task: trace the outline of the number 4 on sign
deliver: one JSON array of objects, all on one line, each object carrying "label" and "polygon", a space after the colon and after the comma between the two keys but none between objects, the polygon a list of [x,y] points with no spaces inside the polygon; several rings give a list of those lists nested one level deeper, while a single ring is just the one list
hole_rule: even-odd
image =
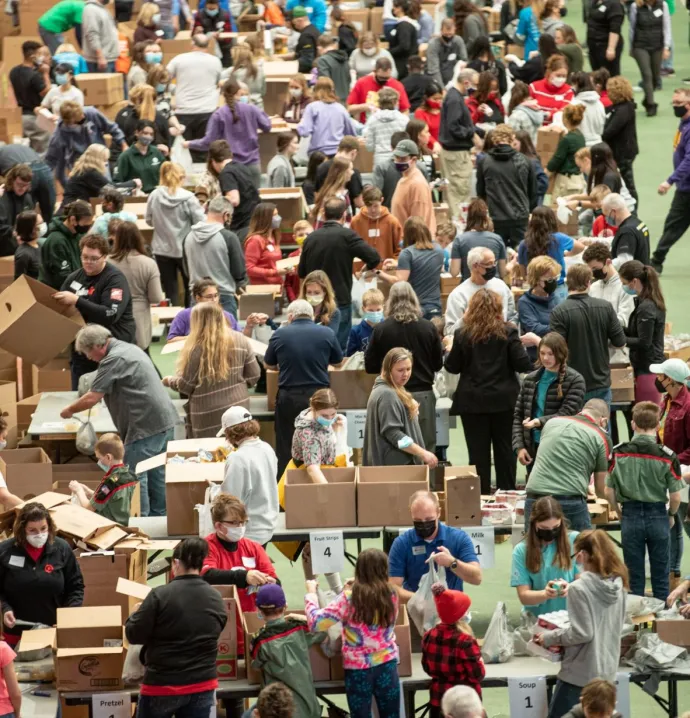
[{"label": "number 4 on sign", "polygon": [[509,700],[510,718],[546,718],[548,710],[548,703],[545,676],[531,676],[523,678],[508,678]]},{"label": "number 4 on sign", "polygon": [[344,541],[342,532],[335,531],[333,532],[310,532],[310,540],[312,563],[312,567],[315,574],[323,574],[334,573],[342,571],[344,567],[345,556]]}]

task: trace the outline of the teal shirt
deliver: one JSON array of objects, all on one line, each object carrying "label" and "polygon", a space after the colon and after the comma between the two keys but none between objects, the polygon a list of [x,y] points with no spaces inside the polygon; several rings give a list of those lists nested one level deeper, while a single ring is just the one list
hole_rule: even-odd
[{"label": "teal shirt", "polygon": [[[558,374],[554,372],[545,369],[536,387],[536,410],[531,418],[536,419],[544,416],[547,392],[550,386],[557,378]],[[541,430],[536,428],[533,432],[534,443],[539,444],[541,437]]]},{"label": "teal shirt", "polygon": [[[541,567],[539,573],[530,573],[526,566],[526,542],[523,540],[514,547],[512,561],[511,587],[526,585],[531,590],[544,590],[551,580],[563,579],[569,583],[575,580],[578,572],[576,563],[572,559],[570,570],[564,570],[553,563],[556,553],[556,542],[552,542],[543,546]],[[537,605],[524,606],[522,611],[528,611],[537,617],[545,613],[561,610],[566,610],[566,598],[554,598]],[[571,556],[574,552],[574,542],[579,532],[572,531],[568,534]]]},{"label": "teal shirt", "polygon": [[80,0],[63,0],[55,5],[39,18],[39,24],[45,31],[58,34],[67,32],[78,24],[82,23],[83,12],[85,3]]}]

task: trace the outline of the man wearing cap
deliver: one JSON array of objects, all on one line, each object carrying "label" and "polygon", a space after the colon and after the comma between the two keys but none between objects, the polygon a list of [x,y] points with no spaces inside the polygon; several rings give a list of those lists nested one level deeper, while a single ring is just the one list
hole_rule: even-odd
[{"label": "man wearing cap", "polygon": [[393,88],[399,94],[399,110],[406,114],[410,108],[410,103],[405,89],[401,82],[393,77],[393,66],[390,59],[386,57],[380,57],[375,61],[374,72],[359,79],[352,88],[347,100],[347,110],[353,117],[358,118],[360,122],[365,123],[368,114],[378,110],[378,91],[385,87]]},{"label": "man wearing cap", "polygon": [[259,438],[260,426],[247,409],[240,406],[233,406],[225,411],[221,420],[221,429],[217,436],[224,436],[229,444],[236,449],[226,458],[224,479],[220,492],[232,494],[245,504],[248,517],[245,537],[264,546],[271,540],[277,521],[279,510],[278,494],[276,481],[277,467],[277,460],[275,452],[271,446]]},{"label": "man wearing cap", "polygon": [[328,10],[324,0],[288,0],[285,10],[292,13],[292,17],[295,18],[295,11],[298,7],[308,16],[309,20],[315,27],[318,33],[324,32],[326,27]]},{"label": "man wearing cap", "polygon": [[436,231],[436,222],[430,186],[417,165],[419,150],[417,143],[412,140],[408,139],[398,143],[393,153],[393,157],[396,169],[402,174],[393,196],[391,203],[391,212],[403,226],[408,218],[414,216],[421,217],[430,231],[433,238]]},{"label": "man wearing cap", "polygon": [[[690,473],[690,395],[687,388],[690,377],[690,369],[683,359],[673,358],[658,364],[650,364],[650,372],[657,375],[656,387],[662,395],[659,441],[675,453],[681,465],[681,472],[687,483]],[[671,589],[675,588],[681,576],[681,564],[683,552],[683,527],[690,536],[690,523],[688,523],[688,488],[686,484],[681,493],[681,503],[675,517],[675,522],[671,529],[671,558],[670,563]]]},{"label": "man wearing cap", "polygon": [[295,59],[299,60],[298,69],[298,73],[310,73],[317,54],[317,43],[320,33],[316,26],[311,23],[306,7],[299,5],[292,8],[292,24],[295,30],[300,33],[295,52]]}]

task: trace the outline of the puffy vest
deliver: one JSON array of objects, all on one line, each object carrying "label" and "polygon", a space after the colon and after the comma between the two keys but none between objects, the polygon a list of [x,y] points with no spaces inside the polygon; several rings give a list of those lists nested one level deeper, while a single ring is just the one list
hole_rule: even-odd
[{"label": "puffy vest", "polygon": [[638,48],[650,51],[662,50],[664,45],[663,36],[663,0],[657,0],[651,8],[647,3],[637,7],[637,11],[635,33],[633,41],[633,48]]}]

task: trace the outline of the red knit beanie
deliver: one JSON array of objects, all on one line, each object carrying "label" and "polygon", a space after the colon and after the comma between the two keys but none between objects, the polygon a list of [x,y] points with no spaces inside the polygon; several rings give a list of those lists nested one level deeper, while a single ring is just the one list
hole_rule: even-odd
[{"label": "red knit beanie", "polygon": [[453,624],[464,618],[471,606],[471,600],[464,592],[455,590],[450,590],[441,584],[437,583],[432,586],[432,590],[438,614],[442,623],[449,624]]}]

